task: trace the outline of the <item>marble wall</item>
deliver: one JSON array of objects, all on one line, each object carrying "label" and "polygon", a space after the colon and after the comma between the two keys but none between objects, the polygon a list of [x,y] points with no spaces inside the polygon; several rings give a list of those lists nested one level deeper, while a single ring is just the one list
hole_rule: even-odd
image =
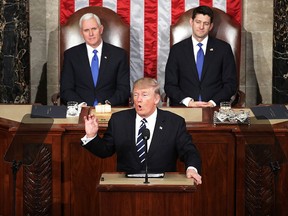
[{"label": "marble wall", "polygon": [[8,0],[4,1],[1,1],[0,11],[0,103],[30,103],[30,51],[29,46],[30,46],[29,23],[29,4],[28,0],[19,1],[13,0]]},{"label": "marble wall", "polygon": [[288,104],[288,12],[287,14],[288,8],[288,0],[274,0],[274,23],[273,30],[274,34],[273,38],[274,42],[273,45],[273,89],[272,93],[273,97],[272,103],[283,103]]},{"label": "marble wall", "polygon": [[[252,106],[261,103],[272,103],[272,74],[273,69],[272,65],[273,45],[273,1],[269,0],[257,1],[259,0],[243,0],[243,16],[242,37],[241,64],[240,89],[246,93],[246,106]],[[54,0],[48,1],[41,0],[37,1],[30,1],[30,33],[32,37],[31,50],[31,102],[40,101],[39,97],[46,100],[51,104],[50,98],[53,93],[58,91],[59,87],[58,82],[59,61],[58,54],[58,36],[59,4],[59,0]],[[37,97],[38,88],[41,86],[41,76],[46,73],[47,80],[47,96]]]}]

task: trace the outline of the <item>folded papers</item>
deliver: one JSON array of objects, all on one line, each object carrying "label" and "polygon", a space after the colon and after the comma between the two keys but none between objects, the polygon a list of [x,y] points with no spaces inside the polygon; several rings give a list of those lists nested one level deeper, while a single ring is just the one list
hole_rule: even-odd
[{"label": "folded papers", "polygon": [[[126,177],[131,178],[145,178],[145,175],[147,174],[143,173],[126,173]],[[163,178],[165,174],[163,173],[148,173],[148,177],[151,178]]]}]

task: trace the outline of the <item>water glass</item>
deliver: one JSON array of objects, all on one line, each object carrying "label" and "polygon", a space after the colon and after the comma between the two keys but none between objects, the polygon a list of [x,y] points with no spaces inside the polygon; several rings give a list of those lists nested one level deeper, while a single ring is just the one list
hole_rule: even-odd
[{"label": "water glass", "polygon": [[74,101],[71,101],[67,102],[67,114],[71,116],[76,116],[78,113],[78,102]]},{"label": "water glass", "polygon": [[220,102],[220,111],[222,111],[226,112],[231,110],[231,103],[229,102]]}]

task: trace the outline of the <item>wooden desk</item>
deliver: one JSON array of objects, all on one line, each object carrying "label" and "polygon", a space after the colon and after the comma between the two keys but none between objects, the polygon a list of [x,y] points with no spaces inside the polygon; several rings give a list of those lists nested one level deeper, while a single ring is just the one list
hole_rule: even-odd
[{"label": "wooden desk", "polygon": [[196,189],[193,180],[187,179],[184,174],[174,173],[166,173],[164,178],[149,178],[149,184],[144,184],[144,178],[126,178],[124,174],[118,173],[104,173],[101,177],[97,188],[99,192],[99,215],[104,216],[124,216],[128,215],[139,216],[147,215],[172,216],[178,215],[185,216],[189,216],[193,207],[192,203],[190,201],[193,196],[193,193]]},{"label": "wooden desk", "polygon": [[[271,215],[286,215],[284,208],[288,205],[288,169],[287,165],[288,151],[288,126],[287,121],[275,122],[264,122],[253,120],[252,125],[213,125],[212,118],[214,109],[172,108],[166,109],[184,116],[187,123],[187,128],[200,152],[202,160],[202,170],[203,184],[197,187],[197,189],[189,199],[191,206],[191,215],[247,215],[259,211],[259,203],[266,207],[265,212]],[[47,210],[47,215],[97,215],[100,209],[99,202],[98,182],[103,172],[116,172],[116,157],[101,159],[96,157],[80,146],[80,139],[84,134],[84,124],[76,118],[69,118],[67,119],[55,119],[54,123],[44,140],[45,144],[35,163],[30,167],[22,167],[18,173],[17,182],[17,215],[26,215],[30,213],[29,205],[33,203],[42,204],[42,209]],[[0,215],[7,216],[11,215],[12,174],[10,164],[3,161],[3,157],[15,134],[23,116],[31,111],[31,105],[0,105],[0,153],[1,157],[0,168]],[[45,179],[38,188],[31,184],[31,177],[38,177],[34,171],[47,171],[47,175],[39,179]],[[265,160],[271,162],[279,161],[280,169],[275,174],[271,171],[270,167],[260,162]],[[23,136],[33,139],[40,135],[39,131],[32,128],[22,133]],[[31,196],[26,196],[40,191],[42,200],[33,200]],[[102,123],[100,127],[100,136],[105,130],[108,123]],[[179,161],[178,172],[184,172],[184,166]],[[268,191],[265,195],[254,193],[250,191]],[[270,153],[273,157],[267,157],[265,152]],[[88,109],[83,109],[83,115],[88,112]],[[121,110],[121,108],[115,108],[115,112]],[[267,178],[262,178],[264,173]],[[276,155],[274,149],[278,149]]]}]

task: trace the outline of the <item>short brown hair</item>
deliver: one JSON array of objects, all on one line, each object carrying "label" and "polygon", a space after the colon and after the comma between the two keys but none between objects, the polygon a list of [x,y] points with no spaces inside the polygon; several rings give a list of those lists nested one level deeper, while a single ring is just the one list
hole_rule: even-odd
[{"label": "short brown hair", "polygon": [[200,6],[196,8],[195,8],[192,13],[192,19],[196,19],[195,18],[197,14],[208,15],[210,18],[210,22],[213,23],[214,18],[214,14],[212,9],[210,7],[206,6]]}]

